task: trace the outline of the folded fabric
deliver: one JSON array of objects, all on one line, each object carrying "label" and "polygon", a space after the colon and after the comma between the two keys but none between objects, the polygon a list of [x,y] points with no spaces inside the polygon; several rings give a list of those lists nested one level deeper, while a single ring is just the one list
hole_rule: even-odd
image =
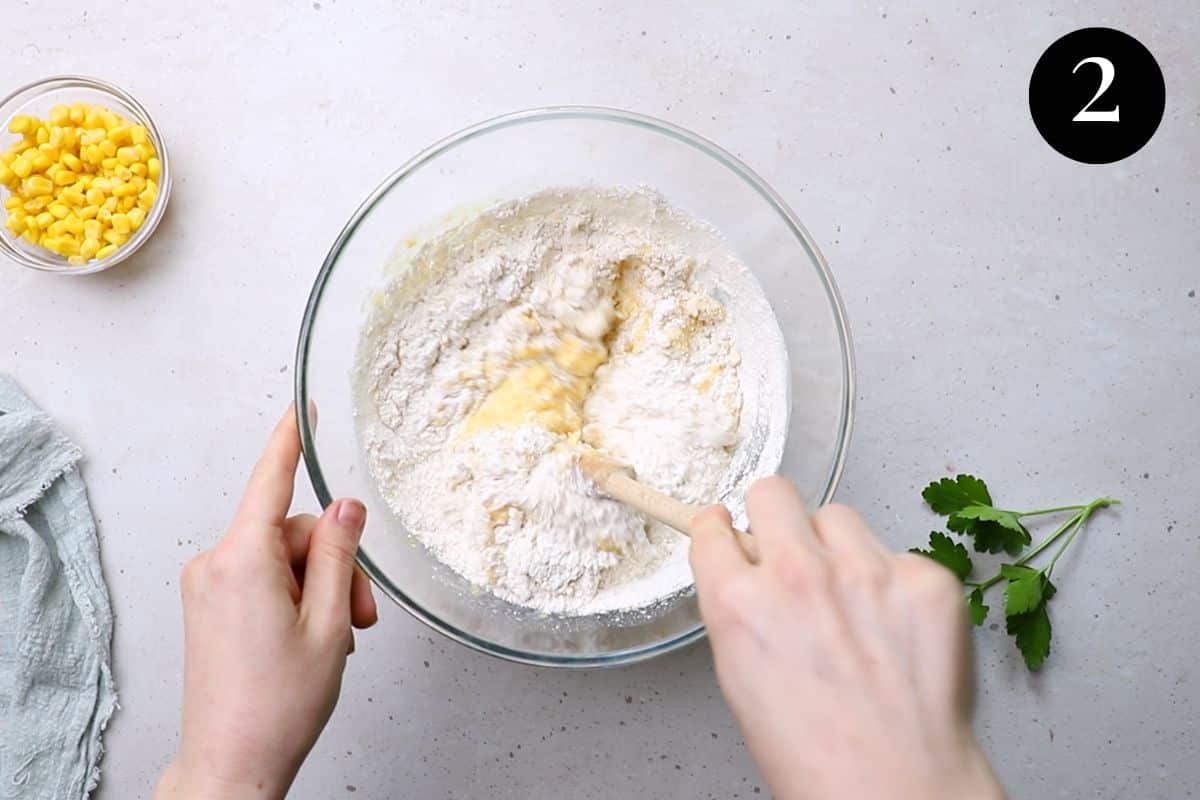
[{"label": "folded fabric", "polygon": [[98,782],[102,732],[117,704],[111,669],[112,612],[100,564],[96,530],[83,481],[75,467],[82,455],[78,447],[55,427],[10,378],[0,374],[0,797],[58,800],[85,799]]}]

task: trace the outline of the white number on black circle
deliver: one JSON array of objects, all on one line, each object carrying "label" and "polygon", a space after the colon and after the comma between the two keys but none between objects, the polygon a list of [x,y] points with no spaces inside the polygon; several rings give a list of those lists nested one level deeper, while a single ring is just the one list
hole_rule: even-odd
[{"label": "white number on black circle", "polygon": [[1099,88],[1089,102],[1073,117],[1072,122],[1120,122],[1119,105],[1114,106],[1111,110],[1101,111],[1094,111],[1089,109],[1107,90],[1111,85],[1115,76],[1115,67],[1109,59],[1101,57],[1090,57],[1082,60],[1073,68],[1073,75],[1082,65],[1091,63],[1095,64],[1101,69],[1101,80]]}]

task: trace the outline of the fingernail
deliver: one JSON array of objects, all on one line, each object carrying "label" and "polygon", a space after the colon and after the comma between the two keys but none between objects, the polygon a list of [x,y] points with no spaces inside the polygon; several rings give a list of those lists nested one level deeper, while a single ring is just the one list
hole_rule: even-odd
[{"label": "fingernail", "polygon": [[308,415],[311,421],[311,425],[314,430],[317,428],[318,422],[318,411],[314,400],[309,399],[307,405]]},{"label": "fingernail", "polygon": [[355,528],[361,528],[365,520],[366,510],[362,503],[355,499],[345,499],[340,502],[337,512],[337,518],[339,523],[348,527]]}]

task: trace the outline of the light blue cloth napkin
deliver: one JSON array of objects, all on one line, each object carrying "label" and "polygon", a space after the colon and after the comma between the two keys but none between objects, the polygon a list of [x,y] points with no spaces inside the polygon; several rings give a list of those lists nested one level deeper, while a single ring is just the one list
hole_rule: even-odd
[{"label": "light blue cloth napkin", "polygon": [[83,480],[75,468],[82,454],[7,376],[0,375],[0,798],[71,800],[86,797],[98,782],[102,732],[117,704],[110,659],[113,620],[107,589],[101,571],[96,531]]}]

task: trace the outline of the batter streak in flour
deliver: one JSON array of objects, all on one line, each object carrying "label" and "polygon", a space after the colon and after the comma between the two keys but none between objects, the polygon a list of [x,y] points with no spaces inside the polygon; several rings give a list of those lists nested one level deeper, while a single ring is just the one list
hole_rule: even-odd
[{"label": "batter streak in flour", "polygon": [[547,612],[576,614],[645,606],[690,584],[685,537],[600,494],[577,469],[578,456],[590,448],[633,467],[641,480],[684,501],[711,502],[726,492],[732,455],[740,441],[743,392],[734,329],[722,304],[712,297],[716,284],[704,260],[689,252],[683,232],[700,228],[648,190],[550,190],[495,205],[413,247],[400,258],[398,273],[378,298],[362,334],[355,375],[360,435],[380,493],[410,530],[446,565],[504,599]]}]

